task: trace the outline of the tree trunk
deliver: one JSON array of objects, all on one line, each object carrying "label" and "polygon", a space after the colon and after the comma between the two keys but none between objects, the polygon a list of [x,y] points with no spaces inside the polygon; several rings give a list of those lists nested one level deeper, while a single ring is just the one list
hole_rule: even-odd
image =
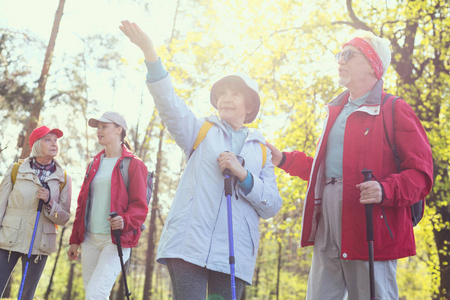
[{"label": "tree trunk", "polygon": [[36,128],[39,123],[40,115],[42,109],[44,105],[44,101],[45,89],[50,67],[51,65],[56,39],[58,33],[61,20],[65,3],[65,0],[60,0],[58,8],[55,14],[53,26],[50,39],[48,44],[42,69],[40,77],[38,81],[38,86],[34,93],[34,103],[31,108],[30,115],[27,123],[25,126],[26,132],[24,144],[22,148],[22,152],[20,158],[24,159],[29,156],[31,150],[28,142],[31,132]]},{"label": "tree trunk", "polygon": [[[260,276],[259,277],[262,263],[262,259],[264,251],[264,243],[265,239],[262,238],[261,241],[258,253],[258,257],[254,278],[255,276],[254,285],[254,294],[255,299],[258,299],[259,284]],[[253,296],[253,295],[249,294],[250,298]],[[262,232],[261,235],[262,236],[263,236]]]},{"label": "tree trunk", "polygon": [[75,262],[73,261],[70,262],[70,267],[68,279],[68,284],[67,289],[64,300],[71,300],[72,298],[72,291],[74,276],[74,272]]},{"label": "tree trunk", "polygon": [[66,229],[66,227],[63,227],[61,231],[59,243],[59,245],[56,256],[54,264],[47,289],[44,296],[44,299],[49,299],[50,294],[52,291],[53,280],[56,269],[60,254],[62,246],[64,233]]},{"label": "tree trunk", "polygon": [[145,284],[144,284],[143,299],[151,299],[152,295],[152,280],[155,264],[156,240],[155,242],[156,224],[156,216],[158,209],[159,203],[158,194],[159,180],[160,180],[162,153],[163,155],[162,146],[164,137],[165,127],[161,122],[161,129],[159,139],[159,144],[158,149],[156,167],[155,174],[155,184],[153,192],[153,197],[151,209],[149,229],[148,232],[148,243],[146,255]]},{"label": "tree trunk", "polygon": [[280,277],[281,273],[282,255],[282,243],[280,242],[278,242],[278,261],[277,272],[276,289],[276,298],[277,300],[279,299],[280,287]]},{"label": "tree trunk", "polygon": [[119,280],[120,281],[116,282],[116,286],[118,282],[118,284],[117,291],[116,291],[114,299],[119,300],[124,300],[125,298],[125,293],[123,277],[123,273],[121,273],[119,277]]}]

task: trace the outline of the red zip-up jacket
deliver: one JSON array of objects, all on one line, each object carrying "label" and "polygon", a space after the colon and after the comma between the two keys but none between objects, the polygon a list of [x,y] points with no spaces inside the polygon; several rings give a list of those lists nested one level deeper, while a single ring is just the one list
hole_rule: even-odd
[{"label": "red zip-up jacket", "polygon": [[[415,255],[416,251],[411,215],[410,206],[430,193],[433,182],[433,165],[430,145],[422,125],[410,106],[402,99],[397,100],[395,106],[395,139],[401,161],[401,170],[398,174],[392,151],[387,142],[383,125],[383,113],[390,140],[392,142],[393,127],[392,120],[392,100],[388,100],[381,108],[381,102],[384,95],[382,79],[375,86],[365,103],[348,117],[344,136],[343,169],[342,237],[341,258],[351,260],[368,260],[368,248],[366,238],[366,225],[364,205],[359,202],[360,192],[355,186],[364,181],[361,171],[364,168],[370,169],[383,186],[385,194],[382,203],[373,205],[374,251],[374,260],[390,260]],[[296,151],[285,154],[285,160],[281,168],[291,175],[296,176],[309,181],[303,212],[301,246],[313,245],[321,210],[321,200],[324,183],[325,157],[326,145],[331,128],[349,98],[349,92],[345,91],[327,105],[328,113],[323,133],[319,140],[314,158],[306,156],[303,152]],[[390,227],[393,237],[391,237],[386,221]],[[384,216],[381,208],[384,207]]]},{"label": "red zip-up jacket", "polygon": [[[116,212],[123,218],[124,224],[124,229],[122,230],[121,241],[122,246],[127,248],[137,246],[141,231],[140,227],[145,221],[148,211],[146,199],[146,180],[148,171],[144,163],[133,155],[133,153],[123,146],[122,153],[113,170],[111,181],[111,212]],[[86,175],[79,194],[75,218],[69,244],[81,244],[84,239],[86,221],[86,209],[89,192],[89,187],[97,171],[100,164],[101,156],[105,151],[103,150],[94,157],[92,166]],[[129,170],[129,182],[128,193],[119,168],[120,164],[124,157],[135,157],[130,161]],[[115,239],[111,234],[112,242],[115,243]]]}]

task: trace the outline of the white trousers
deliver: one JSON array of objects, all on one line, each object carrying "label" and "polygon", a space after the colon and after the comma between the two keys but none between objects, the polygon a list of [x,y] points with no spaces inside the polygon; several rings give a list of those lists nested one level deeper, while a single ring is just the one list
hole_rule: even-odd
[{"label": "white trousers", "polygon": [[[121,271],[121,266],[116,245],[112,243],[110,234],[98,234],[86,233],[85,238],[81,246],[81,252],[82,274],[85,291],[85,299],[90,300],[101,300],[108,299],[112,288],[117,278]],[[123,248],[123,259],[124,263],[129,259],[130,253],[130,248]]]},{"label": "white trousers", "polygon": [[[338,179],[336,183],[325,185],[322,203],[322,212],[316,235],[311,268],[308,281],[307,294],[306,300],[316,300],[331,299],[335,300],[348,299],[353,300],[366,299],[370,299],[370,283],[369,265],[368,261],[353,260],[353,261],[341,259],[341,231],[342,209],[342,179]],[[391,299],[398,300],[398,289],[396,279],[396,274],[397,260],[392,260],[388,261],[374,261],[374,270],[376,299],[390,300]]]}]

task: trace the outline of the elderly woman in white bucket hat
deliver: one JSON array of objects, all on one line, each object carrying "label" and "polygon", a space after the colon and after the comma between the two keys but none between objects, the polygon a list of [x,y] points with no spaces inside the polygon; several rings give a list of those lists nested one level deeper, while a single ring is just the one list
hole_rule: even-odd
[{"label": "elderly woman in white bucket hat", "polygon": [[259,245],[259,219],[273,217],[280,209],[282,202],[277,186],[270,151],[267,151],[264,138],[261,133],[243,126],[255,120],[260,106],[257,83],[244,74],[236,74],[224,77],[212,86],[210,99],[212,104],[218,111],[218,115],[198,119],[186,105],[184,101],[175,95],[170,76],[163,66],[149,37],[134,23],[123,21],[120,28],[127,37],[143,51],[148,70],[147,83],[160,115],[176,142],[183,150],[188,160],[160,238],[156,260],[161,263],[167,264],[171,278],[175,299],[205,299],[207,294],[211,297],[231,299],[227,211],[227,200],[224,193],[224,177],[222,173],[225,169],[229,170],[235,179],[232,194],[233,227],[237,300],[242,294],[245,284],[251,284]]}]

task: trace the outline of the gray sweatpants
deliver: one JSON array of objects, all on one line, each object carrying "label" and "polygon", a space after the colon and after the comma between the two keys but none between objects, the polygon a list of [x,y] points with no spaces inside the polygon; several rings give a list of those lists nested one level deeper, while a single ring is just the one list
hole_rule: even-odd
[{"label": "gray sweatpants", "polygon": [[[312,264],[309,276],[306,299],[311,300],[335,299],[338,300],[347,298],[351,300],[366,299],[370,299],[369,270],[369,265],[367,261],[353,260],[353,261],[341,259],[341,234],[342,200],[342,179],[337,179],[337,182],[333,184],[327,184],[324,189],[322,200],[322,212],[315,238],[315,242],[313,254]],[[389,261],[375,261],[374,266],[376,299],[390,300],[391,299],[398,299],[398,289],[396,279],[396,274],[397,260],[391,260]],[[331,181],[331,178],[326,181]]]}]

